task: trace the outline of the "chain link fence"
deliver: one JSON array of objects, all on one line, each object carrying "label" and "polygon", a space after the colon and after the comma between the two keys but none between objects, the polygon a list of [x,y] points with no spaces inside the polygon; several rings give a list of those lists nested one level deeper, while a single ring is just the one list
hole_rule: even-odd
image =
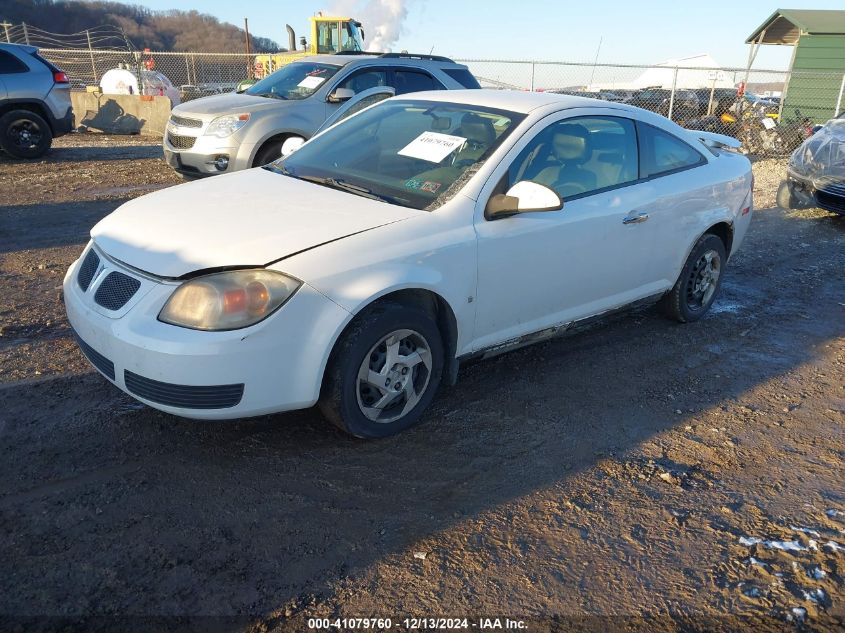
[{"label": "chain link fence", "polygon": [[[845,77],[843,73],[797,71],[749,70],[742,68],[716,68],[499,60],[463,59],[484,88],[530,90],[587,96],[613,102],[624,102],[656,112],[686,127],[720,133],[738,138],[749,153],[765,155],[786,155],[811,134],[814,125],[823,123],[845,110]],[[67,72],[75,90],[86,90],[88,86],[97,86],[108,70],[124,66],[136,76],[139,93],[177,97],[180,102],[203,96],[232,91],[244,79],[263,76],[277,69],[284,56],[235,54],[108,51],[89,49],[42,49],[41,54]]]}]

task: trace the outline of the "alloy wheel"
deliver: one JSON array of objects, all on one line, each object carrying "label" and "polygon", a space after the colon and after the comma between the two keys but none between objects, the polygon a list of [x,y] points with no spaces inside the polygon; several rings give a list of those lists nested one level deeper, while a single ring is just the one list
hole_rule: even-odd
[{"label": "alloy wheel", "polygon": [[360,410],[370,420],[380,423],[389,423],[400,419],[412,410],[423,396],[431,378],[432,356],[429,344],[420,333],[406,328],[392,332],[381,338],[370,350],[361,363],[356,380],[356,395]]},{"label": "alloy wheel", "polygon": [[706,309],[709,305],[717,288],[721,270],[721,258],[715,250],[708,250],[698,259],[692,268],[688,279],[686,293],[687,304],[691,310],[698,311]]}]

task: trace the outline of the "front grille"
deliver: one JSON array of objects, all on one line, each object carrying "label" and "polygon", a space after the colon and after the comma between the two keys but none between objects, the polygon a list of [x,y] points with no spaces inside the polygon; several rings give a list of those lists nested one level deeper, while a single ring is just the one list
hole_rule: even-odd
[{"label": "front grille", "polygon": [[167,138],[170,145],[176,149],[181,150],[186,150],[192,148],[197,138],[192,136],[175,135],[168,132]]},{"label": "front grille", "polygon": [[838,213],[845,213],[845,192],[841,193],[831,192],[828,186],[825,190],[820,189],[816,191],[816,199],[819,206],[825,209]]},{"label": "front grille", "polygon": [[827,182],[829,183],[819,184],[818,187],[821,191],[835,195],[845,197],[845,182]]},{"label": "front grille", "polygon": [[114,271],[109,273],[97,289],[94,297],[97,304],[109,310],[118,310],[124,306],[138,290],[141,284],[140,281],[121,272]]},{"label": "front grille", "polygon": [[113,362],[95,350],[81,339],[74,330],[73,334],[80,349],[92,365],[114,382],[115,379],[115,370]]},{"label": "front grille", "polygon": [[171,115],[170,120],[173,124],[183,127],[198,128],[202,128],[202,121],[197,119],[181,117],[175,115]]},{"label": "front grille", "polygon": [[125,369],[124,374],[124,380],[127,390],[131,393],[146,400],[167,406],[192,409],[220,409],[234,407],[241,401],[244,389],[244,383],[236,384],[209,386],[198,386],[180,385],[162,382],[143,377]]},{"label": "front grille", "polygon": [[87,291],[100,263],[100,259],[93,249],[88,252],[79,269],[77,280],[80,287],[84,292]]}]

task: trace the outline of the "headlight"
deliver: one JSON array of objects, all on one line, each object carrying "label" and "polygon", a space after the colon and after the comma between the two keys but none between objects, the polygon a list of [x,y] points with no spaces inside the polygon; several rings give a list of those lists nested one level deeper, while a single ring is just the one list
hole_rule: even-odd
[{"label": "headlight", "polygon": [[192,329],[213,331],[239,329],[255,324],[270,315],[287,301],[301,285],[300,281],[277,272],[261,269],[211,274],[185,282],[175,290],[157,317],[163,322]]},{"label": "headlight", "polygon": [[240,113],[242,114],[227,115],[215,118],[209,125],[204,135],[215,136],[222,138],[229,136],[244,126],[250,119],[250,113]]}]

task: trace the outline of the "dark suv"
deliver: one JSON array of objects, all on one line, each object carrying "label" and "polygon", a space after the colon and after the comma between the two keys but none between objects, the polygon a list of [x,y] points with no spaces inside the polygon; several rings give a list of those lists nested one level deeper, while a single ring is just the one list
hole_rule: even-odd
[{"label": "dark suv", "polygon": [[[628,102],[631,105],[652,111],[668,117],[672,98],[672,90],[660,88],[646,88],[635,93]],[[672,105],[672,120],[681,121],[698,116],[700,107],[699,99],[692,90],[678,89],[675,93]]]},{"label": "dark suv", "polygon": [[73,114],[70,96],[70,84],[66,74],[39,55],[36,47],[14,44],[0,44],[0,148],[10,155],[19,158],[38,158],[49,150],[53,138],[69,133],[73,128]]}]

